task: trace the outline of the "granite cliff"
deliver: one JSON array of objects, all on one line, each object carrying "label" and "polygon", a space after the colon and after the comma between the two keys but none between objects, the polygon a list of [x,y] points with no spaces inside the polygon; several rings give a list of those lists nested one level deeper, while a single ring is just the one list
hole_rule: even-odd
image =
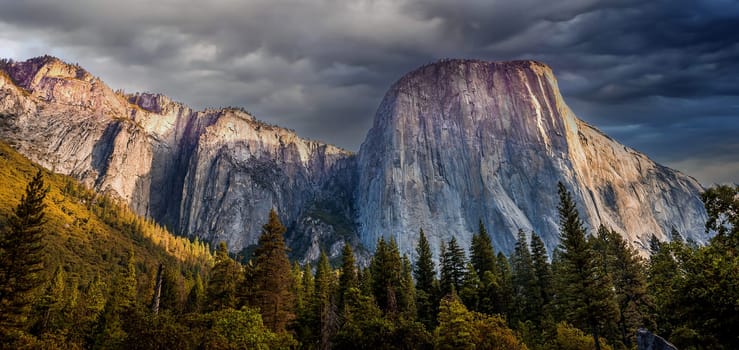
[{"label": "granite cliff", "polygon": [[481,219],[486,224],[499,250],[510,251],[518,228],[540,233],[551,250],[557,243],[556,184],[561,180],[575,195],[587,225],[594,230],[601,223],[624,233],[630,241],[641,245],[651,232],[666,240],[672,227],[697,242],[704,241],[703,224],[706,216],[699,198],[700,186],[694,179],[655,163],[642,154],[620,144],[574,116],[561,97],[551,70],[540,62],[524,61],[498,63],[467,60],[446,60],[412,71],[391,87],[377,111],[374,124],[357,155],[324,143],[301,138],[292,131],[260,122],[244,110],[229,108],[197,111],[157,93],[127,94],[113,90],[82,68],[45,55],[24,62],[0,61],[0,137],[31,159],[52,170],[73,176],[94,189],[118,196],[140,214],[149,217],[183,235],[225,242],[236,252],[255,243],[270,207],[275,207],[289,228],[288,241],[298,258],[314,260],[322,248],[337,256],[344,241],[373,247],[378,236],[394,237],[403,252],[413,254],[419,227],[429,234],[433,247],[453,236],[466,245]]},{"label": "granite cliff", "polygon": [[561,180],[576,198],[583,218],[592,233],[601,223],[622,233],[639,246],[653,233],[665,241],[673,228],[699,242],[704,241],[703,227],[705,214],[699,195],[702,189],[697,181],[676,171],[657,164],[644,155],[620,144],[576,117],[564,102],[551,69],[535,61],[489,62],[470,60],[445,60],[419,69],[406,75],[393,85],[378,108],[373,125],[358,154],[359,182],[357,193],[360,236],[369,247],[380,236],[394,236],[403,251],[411,253],[417,241],[419,228],[424,228],[433,247],[452,236],[468,244],[481,219],[492,234],[494,245],[504,251],[511,251],[518,228],[539,233],[551,251],[558,243],[557,184]]},{"label": "granite cliff", "polygon": [[[140,214],[151,218],[183,235],[196,235],[208,240],[226,241],[235,252],[255,243],[270,208],[275,207],[293,233],[292,241],[301,248],[297,255],[312,260],[322,246],[338,246],[348,237],[345,226],[352,225],[351,205],[331,205],[325,209],[326,198],[341,198],[351,194],[336,177],[353,164],[353,154],[331,145],[300,138],[292,131],[260,122],[244,110],[231,108],[196,111],[163,95],[147,93],[126,94],[115,91],[77,65],[71,65],[53,57],[45,56],[22,62],[0,61],[0,136],[29,158],[54,171],[73,176],[92,188],[119,197]],[[333,215],[322,215],[330,210]],[[306,238],[304,233],[315,236]]]}]

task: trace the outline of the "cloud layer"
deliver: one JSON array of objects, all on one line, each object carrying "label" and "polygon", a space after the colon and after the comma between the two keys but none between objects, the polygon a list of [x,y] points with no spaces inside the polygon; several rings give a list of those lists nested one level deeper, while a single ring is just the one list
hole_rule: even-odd
[{"label": "cloud layer", "polygon": [[195,107],[243,106],[265,121],[295,129],[302,135],[357,150],[371,123],[374,112],[386,89],[404,73],[439,58],[458,57],[497,60],[528,58],[544,61],[554,69],[565,98],[578,115],[628,145],[645,152],[658,161],[697,177],[702,183],[739,182],[739,29],[739,3],[732,0],[691,1],[574,0],[546,2],[536,0],[500,1],[323,0],[305,1],[225,1],[175,0],[162,1],[0,0],[0,56],[21,59],[48,53],[82,65],[117,89],[161,92]]}]

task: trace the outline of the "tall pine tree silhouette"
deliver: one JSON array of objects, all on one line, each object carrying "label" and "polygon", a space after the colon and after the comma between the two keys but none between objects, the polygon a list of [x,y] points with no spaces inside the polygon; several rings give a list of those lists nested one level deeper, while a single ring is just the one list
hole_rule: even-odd
[{"label": "tall pine tree silhouette", "polygon": [[8,219],[7,226],[0,231],[0,329],[2,333],[23,329],[26,325],[27,317],[31,304],[31,293],[42,284],[43,258],[42,254],[45,218],[45,208],[44,199],[48,190],[44,183],[42,171],[40,169],[28,184],[20,202]]},{"label": "tall pine tree silhouette", "polygon": [[439,293],[434,286],[436,278],[435,266],[430,245],[422,228],[419,233],[420,236],[416,250],[418,257],[415,263],[413,273],[416,284],[416,303],[418,315],[418,320],[422,323],[429,329],[433,329],[436,317],[436,305],[438,305],[437,297]]},{"label": "tall pine tree silhouette", "polygon": [[560,201],[558,209],[559,213],[561,241],[560,245],[561,253],[561,268],[557,282],[560,293],[561,308],[565,311],[568,320],[572,320],[577,327],[588,330],[593,337],[596,350],[601,350],[600,339],[605,323],[616,318],[616,308],[612,286],[609,276],[601,270],[595,251],[586,239],[584,227],[571,194],[562,183],[558,183],[558,190]]},{"label": "tall pine tree silhouette", "polygon": [[260,309],[265,326],[275,332],[284,332],[287,323],[295,317],[293,308],[294,298],[290,290],[292,281],[291,268],[283,235],[287,230],[280,221],[274,209],[269,212],[268,222],[264,225],[252,260],[253,264],[248,270],[246,283],[251,284],[250,292],[248,298],[250,304]]}]

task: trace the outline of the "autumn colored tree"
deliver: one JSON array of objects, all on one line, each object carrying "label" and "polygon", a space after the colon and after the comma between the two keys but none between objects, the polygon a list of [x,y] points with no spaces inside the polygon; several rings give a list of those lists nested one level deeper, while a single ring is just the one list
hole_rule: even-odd
[{"label": "autumn colored tree", "polygon": [[499,316],[491,316],[467,310],[464,305],[454,293],[441,300],[439,311],[439,325],[435,331],[436,349],[499,349],[522,350],[527,348],[507,326],[505,320]]}]

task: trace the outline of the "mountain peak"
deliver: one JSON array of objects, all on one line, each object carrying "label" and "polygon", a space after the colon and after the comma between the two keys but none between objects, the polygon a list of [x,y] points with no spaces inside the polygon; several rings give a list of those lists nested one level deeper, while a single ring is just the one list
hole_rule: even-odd
[{"label": "mountain peak", "polygon": [[[559,243],[557,216],[557,182],[563,182],[577,198],[584,221],[593,229],[603,224],[627,235],[628,242],[643,241],[652,233],[664,239],[673,223],[680,232],[690,233],[697,242],[705,239],[699,232],[705,214],[699,196],[700,186],[691,178],[656,164],[643,155],[627,148],[577,118],[565,103],[551,69],[544,64],[532,60],[501,62],[452,59],[429,64],[405,75],[388,91],[377,111],[373,125],[359,152],[359,223],[363,243],[372,246],[378,237],[397,232],[405,233],[395,237],[401,250],[413,254],[419,228],[423,228],[433,247],[454,237],[461,242],[469,242],[480,220],[493,232],[494,245],[504,251],[511,251],[518,229],[539,233],[551,250]],[[680,212],[669,203],[684,203]]]},{"label": "mountain peak", "polygon": [[0,69],[6,72],[16,84],[28,90],[32,90],[45,78],[62,78],[83,80],[89,82],[95,79],[90,73],[77,64],[70,64],[54,56],[45,55],[32,58],[25,61],[15,61],[4,59],[0,61]]},{"label": "mountain peak", "polygon": [[409,82],[427,77],[437,80],[446,76],[455,75],[469,76],[473,74],[491,74],[495,72],[516,71],[530,71],[540,75],[552,75],[552,71],[549,66],[538,61],[532,60],[494,61],[488,61],[476,59],[442,59],[422,66],[404,75],[396,84],[401,84],[404,82]]}]

